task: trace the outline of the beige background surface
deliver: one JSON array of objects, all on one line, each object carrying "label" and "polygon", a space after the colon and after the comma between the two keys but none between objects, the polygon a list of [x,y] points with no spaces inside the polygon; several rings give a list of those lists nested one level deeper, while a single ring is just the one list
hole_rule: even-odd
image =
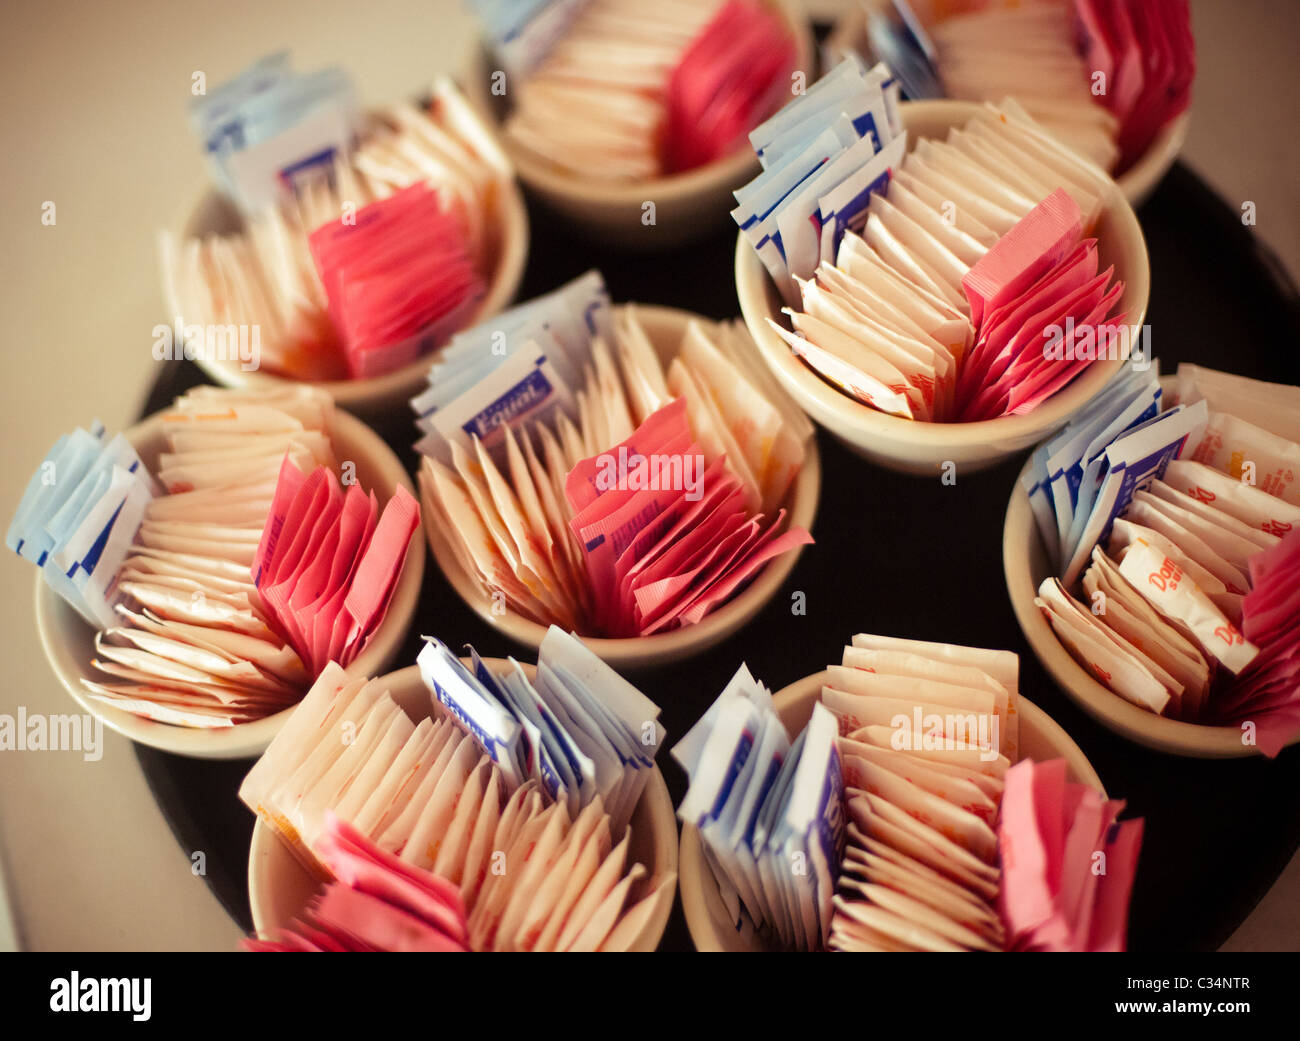
[{"label": "beige background surface", "polygon": [[[0,180],[0,312],[5,318],[3,414],[6,465],[0,475],[0,518],[6,526],[31,470],[61,432],[98,416],[112,431],[131,422],[155,373],[150,331],[163,317],[154,251],[155,230],[181,210],[205,178],[185,117],[192,73],[201,69],[213,86],[268,51],[289,45],[299,68],[343,62],[367,100],[411,94],[438,72],[455,70],[474,33],[458,0],[270,0],[215,3],[192,0],[4,0],[0,22],[0,140],[4,157]],[[102,761],[85,764],[77,753],[0,753],[0,860],[21,942],[30,949],[233,949],[240,935],[177,845],[151,798],[127,741],[107,733]],[[1259,235],[1277,251],[1293,275],[1300,270],[1300,194],[1296,190],[1300,101],[1292,66],[1300,29],[1300,5],[1290,0],[1193,0],[1201,64],[1186,158],[1230,200],[1257,203]],[[34,568],[6,554],[1,564],[0,653],[8,668],[0,712],[65,712],[70,706],[41,655],[32,610]],[[1300,859],[1228,945],[1232,949],[1300,949]],[[45,228],[40,221],[43,202],[56,202],[57,225]],[[0,907],[0,950],[5,946],[6,915]]]}]

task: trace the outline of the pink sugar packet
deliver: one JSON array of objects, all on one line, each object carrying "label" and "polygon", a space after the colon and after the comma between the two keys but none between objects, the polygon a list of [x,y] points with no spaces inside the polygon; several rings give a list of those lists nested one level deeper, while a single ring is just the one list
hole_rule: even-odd
[{"label": "pink sugar packet", "polygon": [[1083,219],[1079,207],[1065,190],[1058,188],[1036,206],[994,245],[963,277],[962,286],[970,306],[972,323],[980,329],[985,314],[1024,293],[1041,276],[1064,259],[1080,239]]},{"label": "pink sugar packet", "polygon": [[382,900],[436,926],[449,937],[461,945],[469,944],[465,910],[458,887],[434,874],[415,867],[379,847],[350,824],[338,818],[333,811],[326,811],[325,829],[314,850],[321,862],[339,882]]},{"label": "pink sugar packet", "polygon": [[650,415],[629,438],[597,455],[579,462],[567,476],[565,482],[565,494],[575,515],[580,514],[606,490],[601,488],[600,476],[608,470],[601,464],[604,458],[631,460],[638,456],[648,456],[660,445],[669,440],[671,435],[690,430],[686,413],[686,402],[684,398],[677,398]]},{"label": "pink sugar packet", "polygon": [[279,473],[270,512],[254,558],[251,570],[254,585],[260,585],[263,568],[275,555],[278,542],[284,531],[284,523],[291,505],[305,478],[291,460],[287,451]]},{"label": "pink sugar packet", "polygon": [[1114,823],[1125,803],[1102,798],[1098,792],[1066,780],[1064,759],[1040,763],[1025,759],[1007,771],[997,831],[1002,875],[997,904],[1006,932],[1008,950],[1124,950],[1128,909],[1142,833],[1142,820]]},{"label": "pink sugar packet", "polygon": [[311,951],[464,952],[469,941],[466,913],[457,887],[432,873],[412,866],[374,844],[356,829],[327,810],[323,832],[314,850],[333,878],[298,917],[278,931],[274,939],[250,938],[241,943],[245,950],[267,952]]},{"label": "pink sugar packet", "polygon": [[396,585],[413,535],[419,527],[420,515],[419,504],[404,486],[398,485],[393,496],[385,506],[357,567],[344,603],[344,609],[353,621],[353,630],[346,643],[340,664],[346,665],[362,650],[369,638],[382,622]]},{"label": "pink sugar packet", "polygon": [[992,371],[995,379],[1003,367],[996,364],[998,360],[1019,353],[1011,345],[1034,317],[1096,277],[1098,266],[1098,253],[1095,239],[1087,239],[1078,243],[1066,257],[1031,286],[1023,296],[1011,300],[986,314],[977,342],[968,355],[961,371],[961,382],[965,393],[982,385]]}]

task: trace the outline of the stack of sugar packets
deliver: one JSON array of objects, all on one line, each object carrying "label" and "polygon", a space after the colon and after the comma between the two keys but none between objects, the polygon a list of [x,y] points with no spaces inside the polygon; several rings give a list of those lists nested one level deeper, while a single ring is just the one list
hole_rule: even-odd
[{"label": "stack of sugar packets", "polygon": [[[160,418],[166,445],[152,477],[122,434],[102,446],[96,436],[78,430],[58,442],[30,482],[7,535],[8,546],[39,565],[48,584],[98,630],[93,666],[114,680],[81,679],[90,698],[153,720],[189,727],[225,727],[269,715],[295,703],[315,673],[311,645],[298,640],[299,624],[313,619],[339,641],[335,657],[345,663],[363,647],[381,619],[403,556],[375,530],[376,499],[351,487],[347,503],[361,502],[361,514],[345,542],[326,537],[326,514],[299,511],[281,531],[285,475],[312,471],[315,485],[338,489],[330,430],[333,406],[327,395],[303,387],[257,392],[200,387],[180,398]],[[390,526],[388,508],[378,527]]]},{"label": "stack of sugar packets", "polygon": [[[1293,629],[1282,624],[1295,608],[1289,599],[1298,542],[1290,535],[1300,522],[1300,423],[1296,422],[1298,390],[1183,364],[1177,371],[1174,405],[1166,407],[1154,372],[1127,372],[1055,437],[1037,449],[1022,480],[1047,554],[1060,576],[1044,580],[1036,601],[1071,654],[1105,685],[1134,704],[1174,719],[1211,724],[1256,723],[1260,747],[1273,755],[1300,726],[1300,689],[1294,660],[1300,652]],[[1074,599],[1080,581],[1087,605]]]},{"label": "stack of sugar packets", "polygon": [[258,61],[231,80],[195,97],[189,111],[194,132],[201,142],[215,183],[250,216],[278,201],[282,192],[322,168],[328,169],[351,149],[359,116],[355,93],[346,73],[334,66],[308,75],[292,70],[287,52],[277,52]]},{"label": "stack of sugar packets", "polygon": [[740,929],[748,925],[779,939],[784,946],[802,950],[819,950],[829,927],[834,882],[843,848],[843,791],[834,717],[819,704],[810,722],[793,744],[773,709],[771,692],[742,665],[721,695],[671,753],[689,776],[690,786],[678,812],[683,821],[698,827],[705,855],[731,919]]},{"label": "stack of sugar packets", "polygon": [[[705,856],[737,929],[782,946],[843,951],[1064,950],[1122,949],[1141,824],[1125,825],[1118,839],[1110,828],[1123,805],[1065,781],[1064,761],[1018,763],[1018,659],[1012,653],[859,634],[832,668],[806,730],[791,744],[766,691],[743,670],[675,753],[691,777],[680,814],[699,829]],[[1089,871],[1096,850],[1115,854],[1103,879]]]},{"label": "stack of sugar packets", "polygon": [[[541,646],[535,677],[511,659],[505,671],[492,671],[472,650],[468,667],[432,638],[417,658],[433,713],[415,724],[379,680],[351,680],[331,665],[241,785],[240,798],[279,833],[313,871],[356,886],[335,869],[338,821],[346,822],[348,841],[389,872],[438,895],[438,935],[426,937],[432,947],[453,945],[478,950],[624,950],[673,896],[675,874],[647,880],[645,865],[630,861],[630,820],[651,773],[663,732],[656,707],[573,637],[552,627]],[[368,900],[366,936],[381,937],[398,931],[381,920],[400,917],[393,909]],[[463,925],[455,921],[456,902],[464,909]]]},{"label": "stack of sugar packets", "polygon": [[[165,296],[180,330],[241,327],[257,337],[257,356],[238,360],[298,380],[361,378],[390,372],[441,343],[480,303],[499,243],[493,217],[511,172],[508,162],[450,80],[438,80],[428,109],[398,103],[357,122],[359,141],[312,157],[320,160],[283,183],[277,195],[248,211],[242,230],[178,241],[168,232],[160,237]],[[201,336],[185,338],[186,358],[221,348]],[[286,131],[285,149],[303,144]]]},{"label": "stack of sugar packets", "polygon": [[[1048,0],[1027,5],[1000,0],[966,13],[925,19],[933,65],[947,97],[987,102],[1010,95],[1068,147],[1109,170],[1126,168],[1143,155],[1158,132],[1187,108],[1196,66],[1188,0]],[[936,5],[923,2],[915,6],[922,11]]]},{"label": "stack of sugar packets", "polygon": [[506,92],[513,105],[505,130],[515,141],[561,169],[588,180],[633,181],[691,169],[730,154],[743,143],[744,135],[779,105],[788,90],[795,57],[794,42],[779,12],[759,0],[668,0],[649,9],[634,0],[607,0],[501,3],[494,0],[474,0],[486,29],[510,78]]},{"label": "stack of sugar packets", "polygon": [[414,868],[390,854],[328,810],[323,834],[316,847],[321,864],[332,879],[302,913],[268,939],[248,938],[241,943],[245,950],[256,952],[466,952],[469,937],[464,907],[457,887],[434,874]]},{"label": "stack of sugar packets", "polygon": [[593,272],[456,337],[430,370],[428,390],[411,401],[422,432],[420,486],[425,509],[438,521],[466,574],[477,580],[485,595],[536,621],[607,637],[647,635],[698,622],[733,597],[771,559],[812,541],[802,528],[787,529],[784,503],[802,464],[812,426],[771,379],[741,326],[691,322],[666,372],[632,305],[612,311],[600,274]]},{"label": "stack of sugar packets", "polygon": [[896,88],[883,65],[870,70],[851,58],[750,135],[766,170],[738,193],[734,216],[786,299],[791,329],[768,318],[769,326],[824,380],[860,403],[894,416],[925,421],[975,421],[1028,413],[1074,380],[1095,359],[1126,354],[1130,341],[1115,310],[1123,289],[1110,268],[1099,272],[1097,241],[1087,235],[1116,188],[1101,170],[1068,152],[1010,100],[987,106],[944,141],[920,140],[909,155],[897,118]]}]

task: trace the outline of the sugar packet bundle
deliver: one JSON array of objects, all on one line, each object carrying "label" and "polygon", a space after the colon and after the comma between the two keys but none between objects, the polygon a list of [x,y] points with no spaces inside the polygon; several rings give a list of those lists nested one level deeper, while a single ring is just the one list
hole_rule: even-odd
[{"label": "sugar packet bundle", "polygon": [[458,888],[430,872],[411,868],[329,811],[318,849],[321,863],[333,878],[298,917],[276,931],[275,939],[246,938],[241,945],[247,951],[260,952],[465,952],[469,937],[465,912]]},{"label": "sugar packet bundle", "polygon": [[822,950],[830,928],[832,898],[844,839],[843,793],[834,717],[822,706],[815,706],[810,722],[793,742],[774,710],[770,691],[742,665],[717,700],[671,753],[688,775],[689,787],[677,815],[698,829],[704,854],[732,923],[738,931],[761,934],[789,949]]},{"label": "sugar packet bundle", "polygon": [[344,491],[332,467],[300,468],[286,455],[279,470],[270,507],[249,561],[258,606],[270,626],[285,638],[314,676],[332,661],[346,667],[361,653],[382,623],[395,590],[411,540],[420,524],[419,504],[400,483],[381,513],[373,491],[367,493],[353,480]]},{"label": "sugar packet bundle", "polygon": [[[175,318],[175,337],[155,345],[155,358],[209,358],[305,380],[342,380],[373,352],[364,349],[356,359],[344,348],[353,329],[347,321],[331,321],[331,302],[310,245],[311,233],[329,226],[333,237],[351,238],[360,212],[415,184],[435,194],[442,219],[407,232],[417,238],[413,263],[389,269],[378,284],[371,273],[366,300],[375,293],[453,300],[463,305],[439,325],[462,321],[499,248],[495,217],[505,182],[513,175],[508,161],[452,82],[441,78],[433,84],[427,108],[399,102],[361,120],[356,149],[333,155],[327,166],[295,180],[293,192],[248,214],[240,231],[178,241],[169,231],[159,236],[164,297]],[[419,248],[446,253],[463,284],[466,261],[474,269],[470,287],[457,297],[440,274],[421,270]],[[417,351],[430,348],[427,336],[414,342]],[[233,329],[237,342],[230,342],[224,331]],[[450,329],[432,329],[444,336]]]},{"label": "sugar packet bundle", "polygon": [[857,227],[871,193],[884,188],[904,158],[906,142],[897,108],[899,86],[883,64],[867,70],[855,59],[847,59],[749,134],[751,143],[764,168],[757,178],[735,192],[737,206],[731,213],[789,304],[798,300],[796,279],[810,279],[821,260],[833,260],[846,228]]},{"label": "sugar packet bundle", "polygon": [[1300,732],[1300,621],[1300,581],[1300,533],[1293,529],[1274,545],[1250,560],[1252,590],[1243,598],[1241,631],[1244,638],[1261,650],[1257,657],[1234,679],[1223,694],[1218,715],[1225,724],[1234,725],[1251,735],[1265,755],[1274,756]]},{"label": "sugar packet bundle", "polygon": [[[924,421],[975,421],[1028,413],[1070,383],[1096,358],[1126,355],[1132,334],[1115,312],[1123,287],[1110,270],[1099,271],[1097,243],[1086,236],[1114,188],[1102,171],[1067,152],[1010,99],[997,108],[989,106],[944,141],[921,140],[906,157],[903,135],[873,157],[865,137],[828,163],[816,145],[784,173],[796,187],[773,183],[772,208],[758,220],[743,205],[734,213],[788,301],[789,329],[769,318],[768,325],[818,376],[860,403],[895,416]],[[812,90],[803,101],[786,107],[774,121],[807,107],[815,126],[847,127],[862,102],[817,104]],[[864,73],[850,58],[831,74],[855,85]],[[842,208],[827,187],[840,176],[849,178]]]},{"label": "sugar packet bundle", "polygon": [[1018,660],[1013,653],[860,634],[843,650],[842,663],[829,669],[820,700],[838,720],[838,745],[845,783],[847,846],[832,918],[830,946],[836,950],[1001,950],[1004,934],[993,905],[1000,884],[994,832],[1005,772],[1019,757]]},{"label": "sugar packet bundle", "polygon": [[997,904],[1005,929],[1007,950],[1116,952],[1126,950],[1128,908],[1144,830],[1143,819],[1116,820],[1125,807],[1124,800],[1108,800],[1093,788],[1067,781],[1065,760],[1042,762],[1022,761],[1006,771],[997,835],[1002,882]]},{"label": "sugar packet bundle", "polygon": [[307,75],[292,70],[286,51],[263,58],[233,79],[195,97],[190,108],[191,123],[203,147],[215,184],[247,214],[254,214],[292,192],[299,181],[329,167],[352,148],[357,118],[357,104],[354,89],[343,70],[332,67]]},{"label": "sugar packet bundle", "polygon": [[46,584],[94,627],[107,627],[117,622],[114,606],[118,599],[117,576],[151,499],[162,492],[128,441],[120,435],[106,441],[104,427],[96,421],[89,431],[79,428],[59,438],[30,479],[6,534],[6,547],[39,567]]},{"label": "sugar packet bundle", "polygon": [[780,104],[795,60],[794,43],[780,13],[759,0],[668,0],[650,10],[632,0],[591,0],[583,5],[557,0],[551,3],[516,5],[503,38],[499,4],[478,4],[511,78],[509,92],[513,107],[504,129],[511,138],[559,170],[593,181],[645,180],[693,168],[731,153],[752,127]]},{"label": "sugar packet bundle", "polygon": [[[1118,837],[1108,828],[1124,804],[1107,802],[1086,786],[1066,784],[1063,759],[1040,764],[1021,759],[1018,702],[1018,660],[1013,653],[859,634],[844,651],[842,666],[832,667],[821,696],[840,721],[839,749],[847,799],[847,843],[832,920],[830,947],[842,951],[1076,950],[1123,949],[1129,896],[1142,822],[1125,822]],[[1093,876],[1098,852],[1116,858],[1111,882],[1102,890]],[[1026,811],[1025,777],[1058,779],[1055,789],[1033,787]]]},{"label": "sugar packet bundle", "polygon": [[784,502],[801,466],[811,427],[755,358],[756,348],[740,326],[691,322],[666,372],[633,306],[611,313],[600,277],[594,273],[456,339],[430,375],[430,389],[412,402],[423,430],[420,486],[426,508],[448,538],[464,570],[494,603],[502,601],[536,621],[605,636],[649,634],[696,623],[734,596],[771,559],[812,540],[802,529],[786,530]]},{"label": "sugar packet bundle", "polygon": [[358,209],[353,220],[321,225],[309,237],[311,251],[339,337],[350,379],[373,377],[397,370],[441,343],[474,311],[486,290],[466,246],[461,223],[453,213],[441,207],[437,194],[422,181]]},{"label": "sugar packet bundle", "polygon": [[[311,872],[328,879],[330,813],[406,868],[432,873],[456,890],[466,911],[470,950],[625,950],[672,898],[676,874],[647,880],[645,865],[630,860],[631,831],[607,814],[601,790],[589,791],[581,809],[571,814],[567,800],[552,800],[538,779],[518,776],[514,755],[501,755],[500,730],[479,729],[485,718],[463,678],[447,686],[447,672],[426,647],[420,671],[438,679],[429,694],[430,715],[408,715],[379,680],[350,680],[331,663],[240,787],[240,798],[283,838]],[[561,701],[544,702],[531,684],[523,691],[529,701],[514,726],[536,726],[545,746],[576,757],[570,765],[590,778],[599,763],[603,782],[611,764],[601,755],[590,757],[595,726],[614,726],[608,709],[598,725],[585,715],[619,684],[567,647],[564,660],[578,669],[579,681],[546,688],[561,691]],[[498,685],[522,670],[512,664],[511,671],[494,676]],[[652,719],[646,719],[656,743],[662,735]],[[584,683],[596,701],[579,700]],[[511,679],[510,692],[522,689]]]},{"label": "sugar packet bundle", "polygon": [[552,625],[540,645],[536,676],[531,680],[512,658],[510,671],[499,676],[493,673],[470,647],[468,668],[441,642],[430,638],[418,657],[422,677],[436,699],[480,740],[489,756],[502,770],[508,794],[525,781],[535,781],[549,801],[563,803],[572,819],[598,797],[617,835],[623,834],[651,772],[664,731],[658,720],[660,709],[589,650],[578,637]]},{"label": "sugar packet bundle", "polygon": [[[275,493],[276,477],[282,466],[335,467],[329,432],[333,406],[327,395],[301,386],[262,392],[200,387],[183,396],[157,418],[165,444],[151,476],[121,434],[95,453],[83,431],[61,441],[32,482],[10,527],[10,547],[59,573],[52,585],[98,630],[92,666],[110,679],[81,678],[89,698],[158,722],[191,727],[227,727],[277,712],[296,702],[311,677],[294,647],[268,625],[250,571]],[[41,483],[42,472],[53,476],[53,484]]]},{"label": "sugar packet bundle", "polygon": [[1195,71],[1195,52],[1187,0],[1041,0],[1030,5],[1005,1],[956,6],[921,0],[896,0],[883,11],[873,10],[868,19],[868,41],[873,52],[893,64],[895,54],[914,71],[905,82],[908,98],[947,96],[963,100],[992,101],[1011,95],[1060,142],[1109,171],[1126,169],[1146,151],[1155,135],[1187,107]]},{"label": "sugar packet bundle", "polygon": [[[1183,399],[1166,411],[1154,373],[1125,375],[1033,455],[1023,481],[1042,538],[1063,577],[1043,582],[1037,602],[1066,647],[1103,684],[1133,703],[1174,719],[1211,724],[1232,723],[1274,658],[1243,633],[1246,601],[1259,606],[1269,595],[1254,592],[1262,561],[1277,560],[1281,539],[1300,522],[1300,507],[1287,499],[1297,446],[1284,436],[1210,408],[1211,400],[1196,388],[1203,383],[1221,405],[1251,405],[1251,417],[1289,427],[1291,413],[1282,402],[1293,389],[1206,370],[1181,367],[1175,381]],[[1278,716],[1269,717],[1266,700],[1254,703],[1273,734],[1292,727],[1286,696],[1277,702]],[[1087,607],[1071,596],[1080,577]]]}]

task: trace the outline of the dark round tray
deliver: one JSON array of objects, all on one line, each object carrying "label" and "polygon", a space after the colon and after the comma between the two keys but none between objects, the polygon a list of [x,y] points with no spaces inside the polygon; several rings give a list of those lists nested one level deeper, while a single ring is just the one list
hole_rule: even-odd
[{"label": "dark round tray", "polygon": [[[1290,748],[1276,759],[1192,760],[1155,753],[1116,736],[1087,717],[1053,686],[1019,632],[1005,589],[1000,555],[1004,510],[1024,456],[985,472],[958,476],[955,487],[870,466],[819,431],[824,473],[815,545],[804,552],[786,587],[751,624],[695,661],[627,675],[661,706],[671,745],[700,717],[742,661],[774,691],[837,660],[849,636],[866,632],[1014,650],[1021,655],[1021,690],[1066,728],[1092,762],[1112,797],[1128,799],[1127,815],[1146,818],[1145,840],[1131,904],[1130,949],[1213,950],[1248,916],[1300,845],[1300,748]],[[1293,351],[1300,336],[1300,302],[1275,262],[1261,251],[1235,204],[1226,203],[1179,163],[1139,213],[1150,253],[1152,345],[1166,372],[1185,360],[1273,381],[1300,383]],[[733,277],[734,228],[721,226],[703,242],[669,253],[630,256],[576,236],[570,227],[533,207],[532,251],[519,299],[529,299],[594,266],[603,272],[614,299],[672,305],[721,319],[738,313]],[[135,754],[182,849],[207,851],[207,881],[236,922],[251,930],[246,884],[247,855],[254,817],[237,801],[237,787],[251,763],[189,760],[137,745]],[[521,649],[483,623],[455,594],[430,558],[419,611],[399,662],[413,663],[421,633],[437,635],[454,647],[469,641],[484,655],[518,654]],[[146,415],[203,378],[190,362],[168,365],[148,396]],[[376,427],[413,471],[415,430],[410,413],[401,409]],[[692,949],[678,901],[660,949]],[[684,795],[684,776],[666,752],[658,758],[675,803]],[[791,613],[794,592],[806,594],[806,614]]]}]

